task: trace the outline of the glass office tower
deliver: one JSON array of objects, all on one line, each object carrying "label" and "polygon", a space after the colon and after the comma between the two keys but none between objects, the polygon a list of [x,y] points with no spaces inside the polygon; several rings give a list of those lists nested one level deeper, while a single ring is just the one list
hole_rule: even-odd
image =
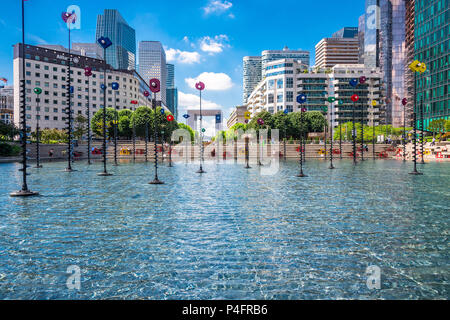
[{"label": "glass office tower", "polygon": [[[415,59],[427,63],[427,72],[417,76],[417,96],[419,103],[423,98],[423,106],[426,129],[431,121],[437,119],[449,119],[450,113],[450,49],[450,0],[415,0],[415,34],[414,38],[415,48]],[[415,111],[420,115],[420,102]]]},{"label": "glass office tower", "polygon": [[108,37],[112,42],[112,46],[106,50],[106,62],[116,69],[135,70],[136,66],[136,39],[135,30],[129,26],[117,10],[109,9],[105,9],[103,15],[98,15],[96,33],[96,40],[103,36],[104,37]]},{"label": "glass office tower", "polygon": [[254,89],[262,79],[262,56],[247,56],[243,58],[243,100],[245,104],[248,98],[251,94]]},{"label": "glass office tower", "polygon": [[142,77],[147,81],[153,78],[160,79],[161,89],[160,93],[157,93],[157,100],[161,100],[165,106],[166,104],[167,74],[166,55],[165,51],[160,41],[140,41],[139,44],[139,72]]}]

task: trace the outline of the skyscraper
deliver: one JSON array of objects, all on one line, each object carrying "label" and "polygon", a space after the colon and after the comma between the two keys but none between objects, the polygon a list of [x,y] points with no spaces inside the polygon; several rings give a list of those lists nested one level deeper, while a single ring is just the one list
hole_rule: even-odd
[{"label": "skyscraper", "polygon": [[262,56],[247,56],[243,58],[243,99],[244,103],[247,102],[247,98],[249,97],[253,90],[262,79]]},{"label": "skyscraper", "polygon": [[262,75],[263,79],[266,75],[267,64],[272,61],[283,59],[294,59],[309,67],[310,63],[310,52],[302,50],[290,50],[287,46],[282,50],[267,50],[262,52]]},{"label": "skyscraper", "polygon": [[[416,112],[420,117],[420,110],[423,106],[425,123],[424,128],[428,128],[430,122],[433,120],[450,118],[450,35],[449,31],[450,25],[450,11],[449,0],[415,0],[415,59],[426,63],[428,69],[425,73],[417,75],[417,94],[418,104],[416,108]],[[423,105],[419,102],[423,100]]]},{"label": "skyscraper", "polygon": [[175,117],[177,120],[178,114],[178,92],[176,87],[175,86],[175,66],[172,64],[166,64],[167,73],[167,77],[166,86],[167,86],[166,93],[166,103],[167,107]]},{"label": "skyscraper", "polygon": [[333,67],[337,64],[359,64],[359,51],[358,28],[354,27],[346,27],[333,34],[333,38],[324,38],[315,46],[316,54],[316,67],[323,68],[329,68]]},{"label": "skyscraper", "polygon": [[153,78],[159,79],[161,84],[161,91],[157,95],[157,99],[162,101],[165,106],[166,104],[167,74],[166,57],[164,49],[162,45],[159,41],[141,41],[139,44],[139,72],[142,77],[147,81]]},{"label": "skyscraper", "polygon": [[167,80],[166,82],[167,88],[174,88],[175,86],[175,66],[172,64],[166,64],[167,70]]},{"label": "skyscraper", "polygon": [[103,36],[103,37],[107,37],[112,41],[112,45],[106,52],[106,62],[116,69],[135,70],[136,66],[136,39],[135,30],[129,26],[117,10],[111,9],[105,9],[103,15],[98,15],[97,21],[96,40]]},{"label": "skyscraper", "polygon": [[400,101],[406,96],[405,85],[406,78],[405,75],[406,53],[405,34],[405,21],[406,17],[405,0],[366,0],[366,11],[364,15],[364,23],[359,22],[365,26],[364,37],[364,54],[363,59],[366,67],[373,68],[380,67],[383,77],[383,93],[386,98],[386,110],[385,119],[388,124],[398,127],[403,126],[403,107]]}]

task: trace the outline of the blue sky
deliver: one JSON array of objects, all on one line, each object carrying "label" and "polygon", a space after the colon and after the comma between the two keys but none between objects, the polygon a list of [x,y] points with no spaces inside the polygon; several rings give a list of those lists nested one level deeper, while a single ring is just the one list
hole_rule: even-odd
[{"label": "blue sky", "polygon": [[[310,50],[313,58],[316,43],[344,26],[357,26],[358,18],[364,11],[364,0],[280,0],[276,1],[262,0],[200,0],[196,1],[176,0],[149,1],[131,0],[94,1],[90,0],[28,0],[26,4],[26,21],[27,29],[26,42],[34,45],[45,44],[60,44],[67,45],[67,31],[60,17],[62,12],[70,5],[78,5],[81,9],[81,29],[73,32],[73,42],[95,42],[96,17],[106,8],[118,9],[127,22],[136,29],[137,41],[146,40],[157,40],[162,42],[166,49],[167,55],[176,66],[176,83],[180,92],[181,111],[185,110],[186,105],[195,105],[197,92],[189,85],[202,74],[207,86],[204,95],[207,107],[221,107],[227,117],[232,107],[242,103],[242,57],[248,55],[259,55],[262,50],[288,48]],[[12,45],[21,41],[21,29],[20,0],[3,0],[0,15],[0,77],[6,77],[12,85]]]}]

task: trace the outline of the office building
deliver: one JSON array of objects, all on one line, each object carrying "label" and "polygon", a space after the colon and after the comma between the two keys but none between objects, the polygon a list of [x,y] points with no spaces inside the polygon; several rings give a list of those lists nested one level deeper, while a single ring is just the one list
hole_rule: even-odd
[{"label": "office building", "polygon": [[159,41],[141,41],[139,44],[139,72],[142,77],[148,81],[153,78],[159,79],[161,84],[161,91],[157,95],[157,99],[162,101],[166,104],[167,75],[166,56],[164,49],[162,45]]},{"label": "office building", "polygon": [[245,114],[248,110],[247,111],[247,107],[243,106],[237,106],[232,112],[230,115],[228,120],[227,121],[227,125],[228,129],[238,123],[244,124],[245,122]]},{"label": "office building", "polygon": [[[323,106],[329,106],[327,99],[331,96],[343,101],[343,105],[333,104],[333,125],[352,121],[352,113],[354,105],[350,98],[355,92],[361,97],[356,107],[357,112],[360,116],[363,109],[363,116],[365,124],[371,124],[374,119],[376,124],[380,124],[380,116],[383,111],[380,86],[382,77],[379,71],[358,64],[336,65],[331,69],[331,73],[322,71],[310,71],[300,62],[293,59],[284,59],[270,62],[267,67],[271,67],[272,73],[262,80],[254,90],[244,106],[251,112],[253,117],[258,113],[265,110],[273,114],[280,111],[299,112],[303,106],[310,111],[323,111]],[[367,82],[363,85],[358,85],[356,89],[349,85],[350,79],[367,76]],[[307,102],[301,106],[296,100],[296,96],[304,93],[307,97]],[[377,101],[377,107],[373,108],[371,101]]]},{"label": "office building", "polygon": [[178,91],[176,87],[175,86],[175,66],[172,64],[166,64],[167,73],[166,88],[166,103],[167,107],[174,116],[176,120],[177,118],[178,120]]},{"label": "office building", "polygon": [[419,102],[415,112],[420,116],[421,107],[424,114],[425,128],[428,128],[430,122],[439,119],[450,119],[450,12],[450,0],[415,0],[415,37],[414,41],[415,45],[415,59],[427,64],[427,72],[417,75],[417,97]]},{"label": "office building", "polygon": [[324,38],[315,46],[316,60],[315,67],[328,69],[338,64],[359,64],[359,49],[358,28],[345,27],[334,34],[332,38]]},{"label": "office building", "polygon": [[13,86],[7,86],[3,87],[0,87],[0,121],[8,124],[13,123],[14,107],[14,91]]},{"label": "office building", "polygon": [[253,90],[262,79],[262,56],[247,56],[243,58],[243,100],[245,104],[249,96]]},{"label": "office building", "polygon": [[135,70],[136,60],[136,39],[135,30],[131,28],[117,10],[109,9],[105,9],[103,15],[98,15],[97,19],[96,38],[97,40],[101,37],[108,37],[112,42],[112,46],[106,50],[106,62],[115,69],[128,70]]},{"label": "office building", "polygon": [[405,71],[406,57],[406,32],[405,23],[406,17],[405,0],[366,0],[366,12],[364,15],[364,52],[363,61],[367,68],[379,68],[383,76],[383,94],[386,98],[386,115],[388,119],[388,123],[396,127],[402,126],[404,111],[401,100],[408,95],[405,89],[406,77]]},{"label": "office building", "polygon": [[262,78],[266,77],[266,74],[270,72],[267,68],[269,63],[276,60],[285,59],[294,59],[298,61],[308,67],[310,66],[310,52],[302,50],[290,50],[287,46],[282,50],[267,50],[262,52]]},{"label": "office building", "polygon": [[409,69],[409,64],[414,61],[415,51],[414,44],[415,16],[414,11],[415,13],[415,0],[405,0],[406,19],[405,22],[405,37],[406,59],[404,67],[405,71],[405,96],[409,103],[405,107],[405,117],[406,115],[405,123],[409,126],[412,120],[412,114],[414,109],[414,105],[412,102],[414,98],[414,77],[413,73]]},{"label": "office building", "polygon": [[[66,115],[65,111],[67,99],[66,95],[67,91],[67,69],[69,57],[68,53],[25,44],[26,101],[27,117],[27,124],[34,128],[38,117],[43,128],[65,129]],[[104,80],[104,61],[98,59],[72,54],[72,62],[71,66],[73,93],[72,104],[74,115],[86,115],[88,95],[92,116],[104,106],[103,93],[100,87]],[[111,65],[106,65],[107,79],[106,83],[108,87],[106,106],[112,108],[116,106],[119,110],[126,109],[134,110],[135,106],[131,104],[132,99],[140,102],[137,106],[146,105],[150,106],[148,99],[142,94],[145,90],[149,91],[149,86],[135,70],[114,70]],[[22,77],[22,44],[15,44],[14,49],[13,73],[14,77],[14,122],[18,126],[20,111],[20,81]],[[38,98],[32,90],[36,87],[42,88],[42,93],[39,97],[40,105],[38,110],[36,102]],[[92,68],[93,75],[89,78],[84,75],[84,70],[87,66]],[[120,89],[116,91],[111,90],[111,82],[119,82]],[[161,105],[166,109],[165,103]],[[159,100],[158,105],[162,104]]]}]

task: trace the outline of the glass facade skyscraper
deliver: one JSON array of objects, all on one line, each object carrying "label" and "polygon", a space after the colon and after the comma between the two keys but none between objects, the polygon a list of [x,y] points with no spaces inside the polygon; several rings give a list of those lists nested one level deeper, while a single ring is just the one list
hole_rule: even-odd
[{"label": "glass facade skyscraper", "polygon": [[253,90],[258,84],[262,78],[262,56],[247,56],[243,58],[243,100],[246,104],[248,98],[251,94]]},{"label": "glass facade skyscraper", "polygon": [[450,9],[450,0],[415,0],[415,28],[414,37],[415,59],[426,63],[427,67],[427,71],[423,74],[417,74],[417,98],[418,104],[416,108],[417,115],[420,115],[421,100],[423,99],[423,108],[426,129],[431,121],[437,119],[449,119],[450,115]]},{"label": "glass facade skyscraper", "polygon": [[360,21],[360,26],[364,26],[364,34],[360,33],[360,43],[364,42],[364,53],[361,60],[363,60],[366,67],[373,68],[379,67],[383,75],[383,94],[386,98],[385,122],[394,126],[399,127],[403,125],[403,106],[400,101],[408,95],[405,89],[406,73],[405,75],[406,53],[405,35],[406,31],[405,24],[406,17],[405,0],[366,0],[366,11],[363,16],[364,21]]},{"label": "glass facade skyscraper", "polygon": [[106,50],[106,62],[116,69],[131,70],[135,70],[136,66],[136,39],[135,30],[129,26],[117,10],[109,9],[105,9],[103,15],[98,15],[96,33],[96,40],[103,36],[104,37],[108,37],[112,42],[112,46]]},{"label": "glass facade skyscraper", "polygon": [[176,87],[175,86],[175,66],[172,64],[166,64],[167,73],[167,77],[166,86],[167,86],[166,93],[166,104],[168,108],[172,113],[175,117],[176,120],[178,117],[178,91]]},{"label": "glass facade skyscraper", "polygon": [[167,74],[166,54],[162,45],[159,41],[141,41],[139,44],[139,72],[142,77],[147,81],[153,78],[159,79],[161,84],[161,89],[160,93],[157,93],[157,99],[162,101],[165,106],[166,104]]}]

